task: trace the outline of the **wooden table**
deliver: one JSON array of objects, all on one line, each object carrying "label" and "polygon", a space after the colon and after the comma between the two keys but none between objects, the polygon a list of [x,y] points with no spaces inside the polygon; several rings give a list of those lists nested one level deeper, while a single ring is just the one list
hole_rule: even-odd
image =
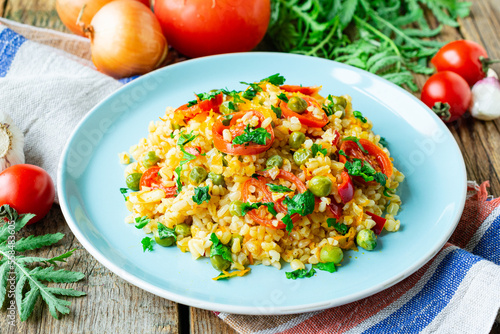
[{"label": "wooden table", "polygon": [[[36,235],[59,232],[65,233],[66,237],[56,246],[43,251],[38,255],[50,257],[73,248],[78,249],[68,263],[67,268],[85,273],[86,278],[83,282],[71,284],[73,288],[84,290],[88,295],[84,297],[71,299],[71,313],[58,321],[53,319],[44,305],[39,304],[30,319],[24,323],[18,322],[16,328],[7,325],[5,316],[0,317],[0,333],[75,333],[79,332],[94,333],[221,333],[236,333],[232,329],[211,312],[175,303],[144,291],[124,281],[103,266],[88,254],[71,232],[64,219],[58,206],[54,207],[44,221],[30,228],[30,234]],[[487,122],[477,121],[468,116],[449,127],[462,151],[467,169],[468,179],[480,182],[491,180],[490,192],[496,196],[500,196],[500,120]],[[461,21],[460,29],[445,28],[440,36],[441,40],[453,40],[463,38],[474,40],[484,45],[491,58],[500,58],[500,0],[473,0],[471,16]],[[55,10],[55,0],[0,0],[0,16],[28,24],[68,32],[59,19]],[[490,333],[500,334],[500,325],[495,325]],[[417,77],[420,86],[425,82],[425,77]],[[494,68],[500,73],[500,65]]]}]

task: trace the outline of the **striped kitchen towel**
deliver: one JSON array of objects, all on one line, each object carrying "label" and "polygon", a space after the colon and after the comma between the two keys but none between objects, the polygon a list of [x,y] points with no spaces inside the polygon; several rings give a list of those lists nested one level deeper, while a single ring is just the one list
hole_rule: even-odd
[{"label": "striped kitchen towel", "polygon": [[486,191],[487,181],[480,186],[470,181],[468,187],[468,196],[463,214],[457,228],[448,242],[438,254],[419,270],[401,282],[370,297],[345,305],[321,311],[292,315],[268,316],[253,316],[218,313],[219,317],[240,333],[272,334],[276,333],[299,334],[336,333],[489,333],[500,309],[500,198],[490,199]]}]

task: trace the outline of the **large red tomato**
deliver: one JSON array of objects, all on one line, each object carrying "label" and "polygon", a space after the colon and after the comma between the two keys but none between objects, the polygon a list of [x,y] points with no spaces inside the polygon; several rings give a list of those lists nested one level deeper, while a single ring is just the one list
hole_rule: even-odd
[{"label": "large red tomato", "polygon": [[41,168],[33,165],[25,164],[20,164],[9,167],[0,173],[0,205],[8,204],[20,214],[32,213],[36,215],[28,224],[34,223],[42,219],[49,211],[54,201],[55,195],[55,190],[53,182],[51,178],[47,172]]},{"label": "large red tomato", "polygon": [[265,34],[269,23],[270,15],[270,0],[155,0],[154,13],[158,18],[167,41],[179,52],[189,57],[197,57],[225,53],[250,51],[261,41]]}]

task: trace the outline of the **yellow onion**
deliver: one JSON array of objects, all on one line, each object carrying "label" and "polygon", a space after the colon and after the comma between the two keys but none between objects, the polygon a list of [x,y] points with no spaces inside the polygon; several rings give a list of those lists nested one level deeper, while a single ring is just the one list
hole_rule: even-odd
[{"label": "yellow onion", "polygon": [[86,24],[86,25],[90,24],[93,17],[103,6],[114,0],[57,0],[56,5],[56,9],[59,16],[61,20],[68,29],[72,31],[72,32],[81,36],[85,36],[84,32],[81,25],[77,24],[78,17],[83,6],[85,6],[85,9],[79,21]]},{"label": "yellow onion", "polygon": [[143,74],[155,69],[164,61],[168,51],[168,45],[157,19],[147,7],[135,0],[117,0],[104,5],[94,16],[90,25],[85,27],[86,34],[91,40],[92,61],[98,70],[115,78],[120,78]]}]

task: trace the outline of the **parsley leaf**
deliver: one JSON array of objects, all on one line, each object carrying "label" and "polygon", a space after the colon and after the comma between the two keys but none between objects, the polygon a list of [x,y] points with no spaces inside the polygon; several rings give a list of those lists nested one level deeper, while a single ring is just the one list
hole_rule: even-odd
[{"label": "parsley leaf", "polygon": [[161,223],[158,223],[157,228],[158,237],[161,239],[164,239],[172,237],[175,239],[173,240],[177,240],[177,236],[174,229],[166,227],[166,226]]},{"label": "parsley leaf", "polygon": [[279,93],[281,94],[277,95],[278,99],[279,99],[287,103],[289,102],[289,101],[288,97],[283,93]]},{"label": "parsley leaf", "polygon": [[348,232],[349,228],[347,225],[339,223],[337,223],[337,219],[333,218],[327,218],[327,221],[328,227],[334,227],[334,229],[342,235],[344,235]]},{"label": "parsley leaf", "polygon": [[322,153],[324,157],[325,156],[327,155],[327,149],[323,148],[322,147],[321,145],[314,143],[311,148],[312,154],[315,158],[318,153]]},{"label": "parsley leaf", "polygon": [[269,183],[270,184],[266,184],[272,192],[281,192],[279,193],[293,192],[293,190],[292,190],[287,187],[281,185],[277,185]]},{"label": "parsley leaf", "polygon": [[385,185],[387,177],[382,173],[377,171],[368,163],[359,159],[354,158],[352,162],[346,160],[345,167],[350,176],[358,176],[362,177],[364,181],[369,182],[374,180],[380,184]]},{"label": "parsley leaf", "polygon": [[294,271],[290,272],[285,272],[287,280],[288,279],[292,279],[294,280],[298,278],[309,278],[313,276],[316,272],[314,268],[312,268],[308,271],[307,269],[298,269]]},{"label": "parsley leaf", "polygon": [[183,154],[183,157],[178,167],[175,168],[174,171],[177,175],[176,181],[177,187],[177,194],[179,194],[182,190],[183,185],[180,179],[182,168],[182,166],[192,160],[196,159],[196,156],[185,151],[184,146],[195,139],[199,135],[195,135],[192,131],[189,134],[181,132],[178,139],[177,144]]},{"label": "parsley leaf", "polygon": [[142,216],[144,217],[136,217],[135,220],[135,226],[137,229],[141,229],[145,226],[150,222],[150,219],[146,216]]},{"label": "parsley leaf", "polygon": [[123,196],[126,202],[128,200],[127,195],[129,189],[127,188],[120,188],[120,191]]},{"label": "parsley leaf", "polygon": [[386,147],[388,146],[388,143],[384,137],[380,137],[379,143],[383,146]]},{"label": "parsley leaf", "polygon": [[320,263],[314,264],[313,263],[312,268],[325,271],[332,273],[337,272],[336,267],[334,262],[330,262],[324,263],[318,262]]},{"label": "parsley leaf", "polygon": [[286,196],[283,203],[287,205],[287,214],[283,217],[282,221],[286,226],[286,231],[291,232],[293,228],[293,222],[291,217],[295,212],[302,216],[305,216],[312,213],[314,211],[315,201],[314,195],[308,189],[306,192],[297,194],[292,198]]},{"label": "parsley leaf", "polygon": [[220,242],[215,233],[211,233],[210,238],[211,242],[212,240],[212,245],[210,249],[210,257],[212,257],[216,255],[219,255],[224,259],[228,261],[233,262],[232,259],[231,252],[229,248]]},{"label": "parsley leaf", "polygon": [[232,102],[236,103],[240,103],[244,102],[240,95],[241,92],[239,91],[234,90],[230,91],[226,89],[223,89],[221,90],[224,95],[229,96],[233,98],[233,100]]},{"label": "parsley leaf", "polygon": [[197,100],[193,100],[188,102],[188,107],[195,105],[201,101],[208,100],[210,100],[214,98],[223,91],[220,90],[216,90],[212,91],[198,94],[194,94],[196,95],[198,99]]},{"label": "parsley leaf", "polygon": [[361,122],[366,123],[367,121],[367,120],[360,111],[353,111],[353,116],[361,121]]},{"label": "parsley leaf", "polygon": [[327,104],[325,103],[322,107],[323,111],[325,111],[326,115],[329,116],[333,115],[335,112],[334,108],[335,104],[334,100],[333,102],[333,97],[332,95],[328,95],[325,101],[325,102],[329,101],[329,103]]},{"label": "parsley leaf", "polygon": [[142,239],[141,242],[143,246],[143,252],[146,252],[146,250],[151,251],[153,251],[154,238],[150,237],[146,237]]},{"label": "parsley leaf", "polygon": [[241,145],[245,144],[246,146],[253,142],[259,145],[265,145],[267,140],[271,138],[271,134],[264,128],[259,128],[252,130],[248,124],[243,134],[237,136],[233,139],[232,143],[236,145]]},{"label": "parsley leaf", "polygon": [[276,115],[278,119],[281,119],[282,117],[282,113],[281,108],[277,107],[276,107],[273,105],[271,105],[272,112],[273,111]]},{"label": "parsley leaf", "polygon": [[259,85],[259,84],[254,83],[240,82],[241,84],[245,84],[250,86],[248,89],[243,92],[242,97],[248,100],[252,100],[257,94],[258,92],[262,91],[262,89]]},{"label": "parsley leaf", "polygon": [[277,212],[274,208],[274,203],[272,202],[256,202],[254,203],[242,203],[241,210],[241,215],[243,216],[247,214],[248,212],[252,210],[257,209],[261,206],[265,206],[267,207],[269,212],[274,216],[276,216]]},{"label": "parsley leaf", "polygon": [[339,155],[341,155],[347,158],[348,158],[347,154],[342,150],[340,150],[338,151]]},{"label": "parsley leaf", "polygon": [[392,197],[392,194],[393,196],[395,190],[390,188],[385,187],[383,193],[385,197]]},{"label": "parsley leaf", "polygon": [[342,139],[342,141],[351,141],[355,142],[363,153],[368,154],[368,152],[362,145],[359,141],[359,138],[353,136],[349,136]]},{"label": "parsley leaf", "polygon": [[278,73],[275,74],[261,80],[260,82],[268,82],[274,85],[278,86],[283,85],[286,79]]},{"label": "parsley leaf", "polygon": [[183,132],[181,133],[177,142],[177,145],[181,147],[185,146],[188,143],[194,140],[198,135],[193,134],[192,130],[191,133],[188,134]]},{"label": "parsley leaf", "polygon": [[196,187],[194,190],[194,196],[192,196],[193,201],[198,204],[202,204],[205,200],[208,203],[211,198],[211,197],[209,193],[209,187],[208,185],[204,187]]}]

